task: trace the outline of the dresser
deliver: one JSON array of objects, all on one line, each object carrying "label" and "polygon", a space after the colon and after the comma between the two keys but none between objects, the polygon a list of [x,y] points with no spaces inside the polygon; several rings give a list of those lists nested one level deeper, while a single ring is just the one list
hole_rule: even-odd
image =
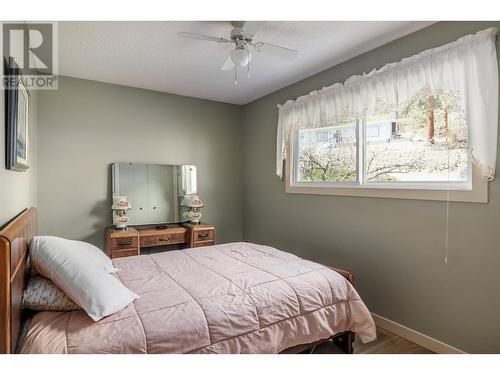
[{"label": "dresser", "polygon": [[112,227],[106,229],[106,251],[110,258],[115,258],[140,255],[142,250],[149,248],[171,245],[176,245],[183,248],[207,246],[215,245],[215,234],[216,230],[214,225],[206,224],[171,224],[166,228],[162,229],[158,229],[154,226],[129,227],[123,231]]}]

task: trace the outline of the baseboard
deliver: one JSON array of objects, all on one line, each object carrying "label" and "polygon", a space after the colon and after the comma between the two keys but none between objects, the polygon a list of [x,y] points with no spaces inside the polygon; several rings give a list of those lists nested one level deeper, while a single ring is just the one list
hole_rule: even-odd
[{"label": "baseboard", "polygon": [[406,339],[433,352],[440,354],[464,354],[465,352],[461,350],[409,328],[388,319],[372,313],[372,316],[377,326],[396,335]]}]

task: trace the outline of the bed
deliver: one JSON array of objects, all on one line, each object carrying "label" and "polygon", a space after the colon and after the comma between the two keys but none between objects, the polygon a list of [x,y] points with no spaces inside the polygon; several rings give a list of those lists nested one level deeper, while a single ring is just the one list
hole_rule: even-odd
[{"label": "bed", "polygon": [[340,338],[345,345],[346,352],[352,352],[353,332],[365,342],[375,339],[375,327],[370,314],[351,283],[352,274],[305,260],[271,247],[242,242],[116,259],[112,262],[120,270],[116,275],[125,286],[141,296],[121,311],[94,323],[83,310],[66,312],[46,311],[34,314],[22,336],[23,314],[21,299],[28,262],[28,244],[36,229],[36,208],[24,212],[9,224],[0,234],[1,265],[0,269],[2,308],[0,318],[2,326],[0,349],[1,353],[13,353],[17,343],[21,353],[278,353],[292,353],[304,350],[319,342],[333,338]]}]

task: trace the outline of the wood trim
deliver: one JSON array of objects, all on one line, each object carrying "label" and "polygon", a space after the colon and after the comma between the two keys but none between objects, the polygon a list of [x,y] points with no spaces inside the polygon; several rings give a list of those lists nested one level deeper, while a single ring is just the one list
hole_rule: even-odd
[{"label": "wood trim", "polygon": [[0,312],[0,353],[10,353],[14,352],[21,326],[21,322],[22,306],[21,307],[22,296],[26,283],[26,272],[28,253],[28,245],[32,238],[36,234],[37,222],[37,212],[34,207],[24,211],[4,227],[0,232],[0,301],[1,305]]},{"label": "wood trim", "polygon": [[10,283],[10,242],[5,238],[0,236],[0,316],[0,354],[11,353],[11,306]]},{"label": "wood trim", "polygon": [[442,354],[464,354],[465,352],[459,349],[407,327],[376,314],[372,313],[372,316],[375,322],[376,326],[381,328],[427,349],[435,353]]},{"label": "wood trim", "polygon": [[353,274],[352,274],[349,272],[342,269],[336,268],[332,266],[328,266],[328,267],[341,275],[345,278],[351,283],[354,288],[355,286],[355,280]]}]

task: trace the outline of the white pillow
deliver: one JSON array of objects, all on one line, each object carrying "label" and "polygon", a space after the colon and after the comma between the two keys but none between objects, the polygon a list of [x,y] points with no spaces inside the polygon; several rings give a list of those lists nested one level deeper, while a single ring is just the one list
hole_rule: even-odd
[{"label": "white pillow", "polygon": [[67,248],[68,251],[77,252],[84,254],[88,259],[92,261],[109,272],[113,273],[118,271],[118,269],[114,267],[111,260],[102,250],[95,246],[89,243],[81,241],[64,239],[64,238],[53,236],[37,236],[35,237],[38,241],[42,241],[49,246],[61,248]]},{"label": "white pillow", "polygon": [[115,276],[110,274],[102,267],[96,264],[93,257],[86,251],[76,251],[73,247],[68,247],[65,241],[53,241],[54,237],[34,237],[30,243],[30,260],[38,272],[51,280],[61,289],[76,303],[85,310],[92,319],[97,321],[104,317],[114,314],[129,305],[138,296],[123,285]]}]

